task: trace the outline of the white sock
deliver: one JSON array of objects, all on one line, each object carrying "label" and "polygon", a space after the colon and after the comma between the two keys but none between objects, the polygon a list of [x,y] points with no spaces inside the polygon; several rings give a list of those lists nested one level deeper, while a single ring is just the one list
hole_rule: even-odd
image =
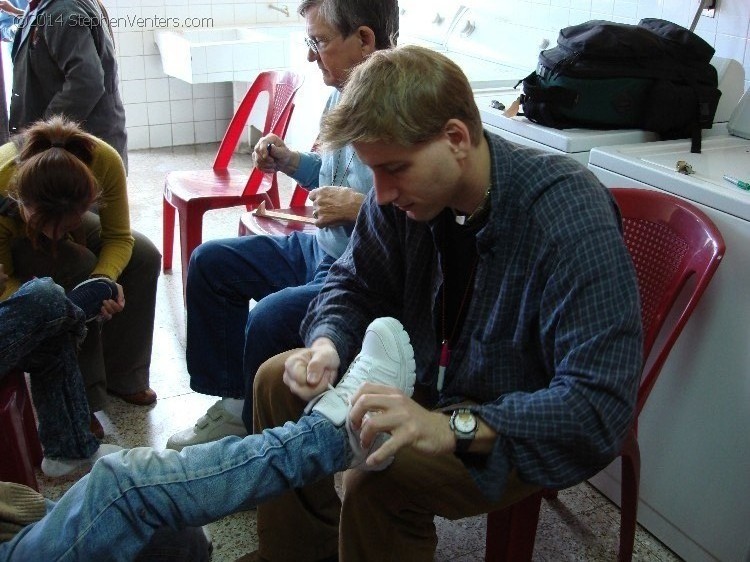
[{"label": "white sock", "polygon": [[237,419],[240,419],[241,417],[244,404],[244,399],[222,398],[222,408]]},{"label": "white sock", "polygon": [[105,444],[101,444],[95,453],[88,458],[78,459],[64,459],[66,458],[55,459],[44,457],[41,466],[42,471],[46,476],[54,478],[64,476],[84,467],[89,467],[95,463],[99,458],[109,454],[124,449],[118,445]]}]

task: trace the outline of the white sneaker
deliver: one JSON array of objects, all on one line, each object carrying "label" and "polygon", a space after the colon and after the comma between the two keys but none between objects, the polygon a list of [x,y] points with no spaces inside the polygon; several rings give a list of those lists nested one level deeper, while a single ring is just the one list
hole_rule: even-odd
[{"label": "white sneaker", "polygon": [[240,417],[233,415],[224,408],[222,400],[218,400],[207,410],[206,414],[200,417],[193,427],[181,431],[171,436],[167,442],[166,448],[180,451],[186,446],[215,441],[227,436],[247,437],[248,433]]},{"label": "white sneaker", "polygon": [[[415,367],[414,354],[408,335],[399,321],[389,317],[375,319],[367,328],[361,350],[335,388],[328,390],[315,399],[311,409],[323,415],[340,428],[345,422],[351,447],[354,453],[353,467],[363,464],[367,457],[378,448],[389,437],[386,433],[379,435],[368,450],[364,450],[360,443],[359,433],[351,428],[348,419],[350,399],[364,382],[386,385],[399,389],[409,396],[413,394],[415,379]],[[376,467],[367,467],[366,470],[382,470],[392,462],[391,458]]]},{"label": "white sneaker", "polygon": [[44,457],[41,464],[41,469],[45,476],[52,478],[62,477],[82,468],[90,468],[99,458],[118,451],[123,450],[123,447],[111,444],[101,444],[96,452],[91,457],[80,459],[55,459]]}]

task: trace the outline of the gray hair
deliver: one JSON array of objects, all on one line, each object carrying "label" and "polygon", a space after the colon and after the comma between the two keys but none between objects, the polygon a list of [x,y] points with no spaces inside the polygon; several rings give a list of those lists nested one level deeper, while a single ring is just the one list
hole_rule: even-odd
[{"label": "gray hair", "polygon": [[319,7],[321,18],[336,29],[345,37],[349,37],[361,26],[366,26],[374,31],[377,49],[388,49],[396,44],[399,26],[398,0],[302,0],[298,8],[298,13],[303,16],[310,8]]}]

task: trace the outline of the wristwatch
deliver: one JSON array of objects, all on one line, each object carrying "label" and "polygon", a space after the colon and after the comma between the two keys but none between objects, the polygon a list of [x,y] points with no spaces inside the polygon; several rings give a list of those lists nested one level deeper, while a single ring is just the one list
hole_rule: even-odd
[{"label": "wristwatch", "polygon": [[471,410],[463,407],[453,411],[450,418],[449,426],[456,438],[456,453],[463,453],[467,452],[478,430],[478,420]]}]

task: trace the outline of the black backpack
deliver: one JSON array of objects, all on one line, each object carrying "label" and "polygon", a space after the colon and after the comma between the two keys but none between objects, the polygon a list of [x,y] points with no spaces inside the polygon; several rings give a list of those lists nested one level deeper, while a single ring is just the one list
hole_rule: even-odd
[{"label": "black backpack", "polygon": [[536,123],[561,129],[570,127],[601,128],[634,128],[657,132],[662,139],[693,138],[692,152],[700,152],[701,128],[711,128],[720,96],[716,69],[709,63],[715,49],[694,33],[673,23],[658,19],[643,19],[636,26],[596,20],[560,30],[557,46],[540,52],[537,70],[523,80],[523,93],[521,100],[525,116]]}]

